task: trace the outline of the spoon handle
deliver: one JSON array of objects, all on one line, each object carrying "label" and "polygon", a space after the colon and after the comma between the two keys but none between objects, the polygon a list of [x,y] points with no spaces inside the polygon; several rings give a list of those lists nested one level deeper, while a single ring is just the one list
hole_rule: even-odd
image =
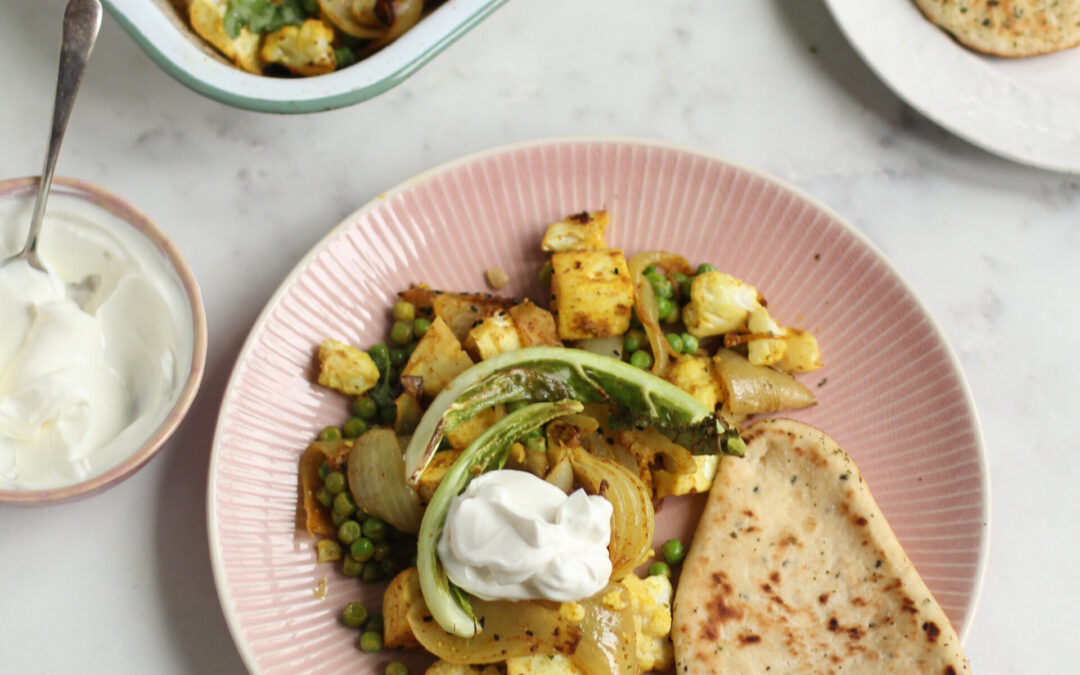
[{"label": "spoon handle", "polygon": [[67,5],[64,16],[58,76],[49,144],[40,182],[31,224],[24,251],[28,252],[35,251],[44,215],[47,197],[53,177],[59,152],[76,96],[84,74],[89,55],[94,45],[101,23],[102,8],[99,0],[71,0]]}]

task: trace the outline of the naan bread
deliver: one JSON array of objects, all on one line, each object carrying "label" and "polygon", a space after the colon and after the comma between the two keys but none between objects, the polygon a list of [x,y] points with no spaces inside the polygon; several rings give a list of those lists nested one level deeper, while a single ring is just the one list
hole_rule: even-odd
[{"label": "naan bread", "polygon": [[978,51],[998,56],[1019,57],[1042,54],[1080,45],[1080,0],[914,0],[927,18],[951,34],[961,43]]},{"label": "naan bread", "polygon": [[819,673],[914,673],[932,675],[958,675],[969,672],[956,632],[906,556],[851,459],[823,432],[789,419],[757,422],[746,430],[747,452],[743,459],[724,457],[684,565],[675,600],[672,636],[678,673],[767,673],[771,675]]}]

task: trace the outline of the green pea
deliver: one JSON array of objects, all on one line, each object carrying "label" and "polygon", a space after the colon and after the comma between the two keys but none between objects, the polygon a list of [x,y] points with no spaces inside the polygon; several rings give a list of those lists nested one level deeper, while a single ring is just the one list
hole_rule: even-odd
[{"label": "green pea", "polygon": [[319,489],[315,495],[317,500],[325,507],[330,508],[335,496],[324,487]]},{"label": "green pea", "polygon": [[341,429],[335,426],[327,426],[318,433],[318,440],[323,441],[333,441],[340,440],[342,437]]},{"label": "green pea", "polygon": [[342,523],[337,532],[338,539],[345,545],[349,546],[361,536],[362,526],[354,520],[349,519]]},{"label": "green pea", "polygon": [[411,321],[415,318],[416,308],[412,303],[405,301],[396,301],[392,308],[392,315],[395,320],[404,322],[407,321]]},{"label": "green pea", "polygon": [[[342,46],[334,49],[335,63],[335,69],[340,69],[355,64],[357,60],[356,55],[352,48],[348,46]],[[312,2],[316,2],[315,6],[318,9],[317,0],[304,0],[305,10]],[[309,16],[317,15],[317,9],[314,11],[308,11]]]},{"label": "green pea", "polygon": [[541,267],[538,272],[538,280],[542,287],[549,288],[551,285],[553,273],[553,267],[551,262],[547,261]]},{"label": "green pea", "polygon": [[659,317],[662,320],[667,318],[672,312],[675,305],[669,298],[658,298],[657,304]]},{"label": "green pea", "polygon": [[369,396],[366,395],[355,398],[353,402],[352,409],[353,415],[364,420],[371,420],[377,415],[378,411],[377,405]]},{"label": "green pea", "polygon": [[373,557],[375,548],[373,542],[369,539],[362,536],[351,543],[350,550],[350,555],[356,560],[360,562],[366,562]]},{"label": "green pea", "polygon": [[330,471],[324,480],[324,484],[327,490],[336,495],[342,492],[346,489],[347,483],[345,475],[340,471]]},{"label": "green pea", "polygon": [[674,351],[678,353],[683,351],[683,342],[680,335],[673,333],[667,333],[665,337],[668,343]]},{"label": "green pea", "polygon": [[343,552],[339,543],[331,539],[320,539],[316,545],[317,557],[317,561],[320,563],[337,561],[342,559]]},{"label": "green pea", "polygon": [[380,564],[384,578],[392,579],[394,577],[403,569],[400,563],[391,558],[383,561]]},{"label": "green pea", "polygon": [[331,519],[335,528],[340,527],[344,523],[349,520],[350,520],[349,516],[341,514],[337,512],[332,510],[331,513]]},{"label": "green pea", "polygon": [[409,357],[409,353],[404,350],[406,349],[394,349],[390,351],[390,360],[392,365],[399,368],[405,364]]},{"label": "green pea", "polygon": [[632,353],[630,360],[630,364],[643,370],[647,370],[651,368],[653,363],[653,356],[648,352],[640,349]]},{"label": "green pea", "polygon": [[662,547],[662,552],[666,561],[670,565],[676,565],[681,563],[685,557],[685,551],[682,542],[677,539],[671,539],[664,543]]},{"label": "green pea", "polygon": [[661,319],[666,325],[675,325],[679,320],[681,312],[680,306],[676,301],[671,301],[671,311]]},{"label": "green pea", "polygon": [[696,270],[696,274],[700,275],[709,272],[717,271],[717,268],[713,265],[709,263],[701,263]]},{"label": "green pea", "polygon": [[669,565],[663,562],[658,562],[651,565],[648,569],[648,576],[665,576],[670,578],[671,572]]},{"label": "green pea", "polygon": [[699,342],[698,338],[688,333],[683,333],[681,336],[683,347],[683,352],[687,354],[693,354],[699,349]]},{"label": "green pea", "polygon": [[365,652],[370,653],[378,652],[382,649],[383,643],[382,637],[380,634],[373,631],[364,631],[360,637],[360,649]]},{"label": "green pea", "polygon": [[374,542],[382,541],[386,538],[387,528],[386,523],[376,518],[372,517],[363,523],[363,535]]},{"label": "green pea", "polygon": [[652,286],[658,297],[665,298],[672,298],[674,294],[671,282],[663,275],[657,272],[654,272],[646,275],[646,278]]},{"label": "green pea", "polygon": [[[378,343],[370,348],[368,351],[369,355],[376,364],[389,364],[389,349],[384,343]],[[380,373],[381,375],[385,374],[380,367]]]},{"label": "green pea", "polygon": [[387,664],[385,671],[385,675],[409,675],[409,669],[404,663],[397,661]]},{"label": "green pea", "polygon": [[352,417],[344,424],[342,429],[344,437],[348,439],[356,439],[368,430],[368,426],[366,421],[359,417]]},{"label": "green pea", "polygon": [[507,413],[512,413],[522,409],[528,406],[530,402],[526,400],[517,400],[515,401],[511,401],[505,404]]},{"label": "green pea", "polygon": [[365,607],[360,602],[350,602],[344,608],[341,615],[342,622],[347,626],[351,628],[359,628],[364,624],[368,617],[368,613]]},{"label": "green pea", "polygon": [[392,552],[392,548],[389,542],[383,541],[374,545],[374,552],[373,554],[374,560],[381,562],[389,558]]},{"label": "green pea", "polygon": [[391,332],[391,339],[395,344],[404,345],[412,341],[413,336],[412,325],[402,321],[394,322]]},{"label": "green pea", "polygon": [[331,468],[328,462],[324,461],[319,465],[318,473],[320,480],[325,481],[326,475],[328,475],[331,470]]},{"label": "green pea", "polygon": [[352,496],[347,490],[338,494],[333,501],[333,508],[335,512],[345,516],[352,516],[355,512],[357,508]]},{"label": "green pea", "polygon": [[690,292],[692,284],[692,278],[682,273],[676,273],[672,274],[672,282],[677,285],[679,289],[681,297],[687,300],[690,296]]},{"label": "green pea", "polygon": [[643,275],[647,277],[648,275],[656,272],[656,265],[652,264],[647,266],[643,271]]},{"label": "green pea", "polygon": [[530,452],[546,452],[546,440],[543,436],[535,437],[537,436],[532,436],[525,439],[525,448]]},{"label": "green pea", "polygon": [[342,571],[344,575],[353,578],[360,577],[363,571],[363,564],[355,560],[350,557],[346,556],[343,561],[342,566]]},{"label": "green pea", "polygon": [[416,318],[413,323],[413,330],[414,336],[418,339],[422,338],[425,336],[431,325],[430,319],[422,318]]},{"label": "green pea", "polygon": [[363,564],[362,577],[363,581],[370,583],[376,582],[384,579],[380,562],[370,560]]},{"label": "green pea", "polygon": [[632,353],[640,349],[645,345],[647,340],[645,335],[642,331],[634,329],[627,332],[624,337],[623,344],[624,353]]},{"label": "green pea", "polygon": [[384,633],[384,622],[382,614],[378,613],[370,615],[364,626],[364,630],[375,632],[381,635]]},{"label": "green pea", "polygon": [[744,455],[746,450],[746,444],[744,440],[738,437],[728,439],[726,446],[729,453],[739,456]]}]

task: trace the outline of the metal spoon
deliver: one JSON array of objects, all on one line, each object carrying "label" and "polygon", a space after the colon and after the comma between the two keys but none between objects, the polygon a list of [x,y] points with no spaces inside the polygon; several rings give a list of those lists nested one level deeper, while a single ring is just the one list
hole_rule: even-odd
[{"label": "metal spoon", "polygon": [[101,23],[102,7],[99,0],[71,0],[65,9],[57,86],[54,104],[53,119],[48,148],[27,240],[21,252],[0,262],[0,267],[17,260],[25,260],[33,267],[42,271],[47,271],[37,253],[37,246],[48,196],[59,152],[77,92],[85,71],[87,60],[95,42]]}]

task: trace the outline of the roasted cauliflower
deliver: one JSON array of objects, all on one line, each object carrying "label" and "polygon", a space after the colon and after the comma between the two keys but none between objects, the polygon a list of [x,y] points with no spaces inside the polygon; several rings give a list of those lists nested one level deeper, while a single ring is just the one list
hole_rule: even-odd
[{"label": "roasted cauliflower", "polygon": [[265,63],[283,65],[295,74],[307,76],[318,75],[333,72],[337,66],[333,46],[334,32],[331,28],[318,19],[308,18],[300,26],[288,25],[266,35],[260,54]]},{"label": "roasted cauliflower", "polygon": [[320,372],[318,378],[319,384],[350,395],[360,395],[375,387],[379,380],[378,368],[368,353],[335,340],[325,340],[319,350]]},{"label": "roasted cauliflower", "polygon": [[750,313],[761,305],[761,297],[756,288],[728,274],[717,271],[709,271],[694,277],[691,287],[691,301],[683,310],[682,318],[689,333],[698,338],[717,335],[739,330],[744,330]]},{"label": "roasted cauliflower", "polygon": [[235,39],[228,35],[224,23],[229,4],[228,0],[190,0],[188,7],[189,18],[192,28],[205,40],[242,69],[253,74],[261,74],[262,68],[259,51],[261,36],[243,27]]}]

